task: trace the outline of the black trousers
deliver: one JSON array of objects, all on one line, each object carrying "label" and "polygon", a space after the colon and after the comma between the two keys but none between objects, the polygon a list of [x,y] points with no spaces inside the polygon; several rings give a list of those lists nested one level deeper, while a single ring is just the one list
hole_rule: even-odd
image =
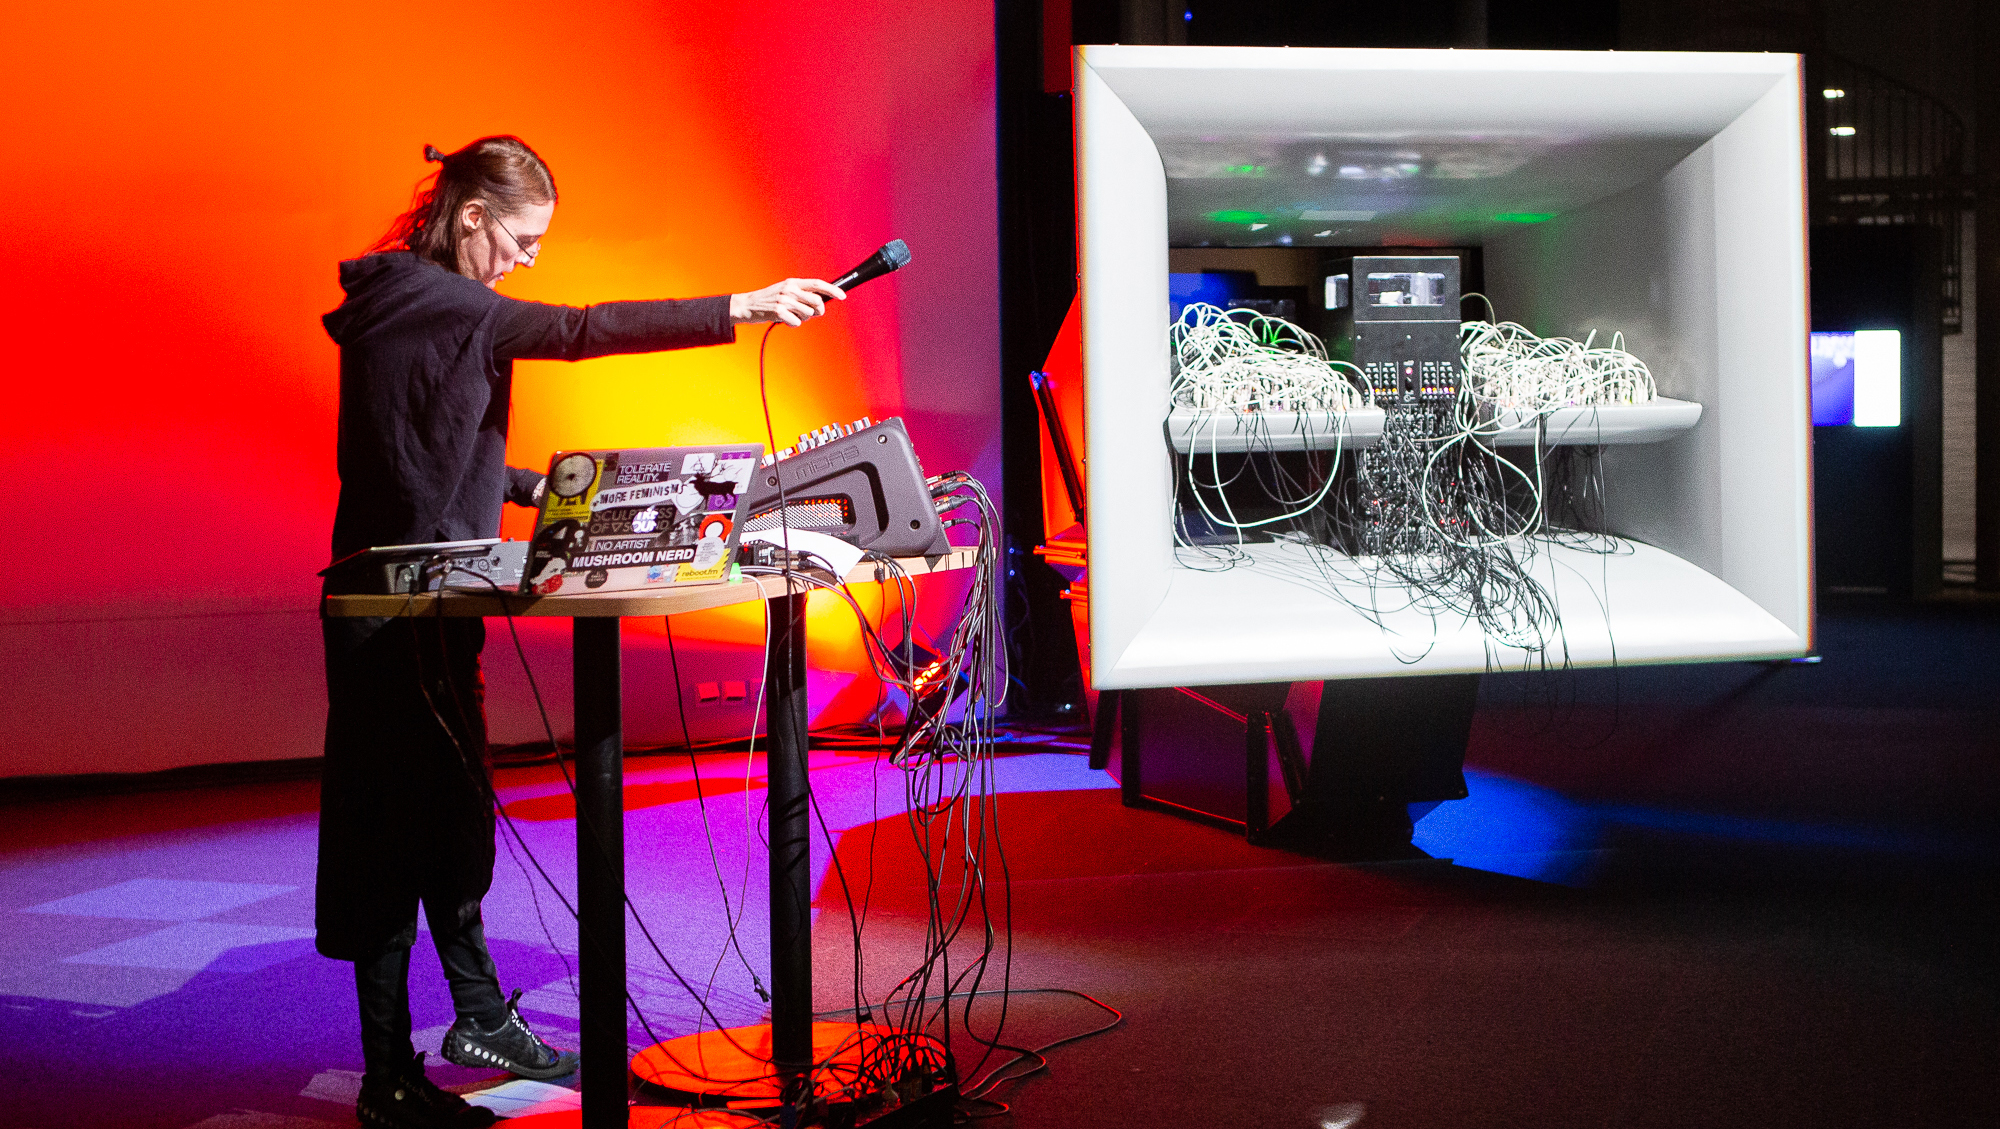
[{"label": "black trousers", "polygon": [[480,619],[413,619],[323,619],[329,699],[316,886],[317,947],[322,954],[347,961],[368,960],[413,943],[419,902],[442,934],[473,920],[491,883],[495,853],[495,823],[479,658],[485,635]]},{"label": "black trousers", "polygon": [[[398,944],[370,959],[354,961],[366,1075],[386,1079],[398,1074],[414,1055],[408,985],[412,948]],[[507,1014],[496,971],[485,941],[482,918],[475,914],[470,921],[449,932],[436,931],[437,920],[433,920],[433,937],[458,1018],[472,1021],[487,1031],[498,1027]]]},{"label": "black trousers", "polygon": [[491,1030],[507,1015],[485,939],[479,905],[492,880],[495,829],[479,658],[485,634],[480,619],[326,619],[322,623],[326,647],[329,704],[316,893],[317,946],[324,955],[354,962],[366,1071],[376,1077],[398,1074],[412,1058],[408,976],[419,908],[426,914],[458,1015]]}]

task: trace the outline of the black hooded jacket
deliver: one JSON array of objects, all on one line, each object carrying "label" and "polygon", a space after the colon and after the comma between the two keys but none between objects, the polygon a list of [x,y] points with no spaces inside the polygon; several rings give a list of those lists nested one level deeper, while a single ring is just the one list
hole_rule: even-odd
[{"label": "black hooded jacket", "polygon": [[[409,253],[387,253],[341,263],[346,300],[322,321],[342,352],[337,465],[342,483],[332,542],[335,558],[367,547],[495,536],[504,500],[526,503],[541,475],[503,465],[513,358],[569,359],[732,342],[728,297],[609,303],[577,308],[513,300]],[[438,929],[457,929],[475,918],[493,873],[494,825],[479,656],[485,634],[480,619],[323,619],[329,704],[316,893],[317,947],[326,956],[359,961],[412,943],[420,900]]]},{"label": "black hooded jacket", "polygon": [[603,303],[580,308],[515,300],[408,252],[393,252],[342,262],[339,269],[346,300],[321,320],[341,350],[338,470],[342,485],[333,529],[333,559],[367,547],[496,536],[502,504],[509,499],[525,504],[540,474],[504,466],[513,359],[581,359],[733,342],[728,297]]}]

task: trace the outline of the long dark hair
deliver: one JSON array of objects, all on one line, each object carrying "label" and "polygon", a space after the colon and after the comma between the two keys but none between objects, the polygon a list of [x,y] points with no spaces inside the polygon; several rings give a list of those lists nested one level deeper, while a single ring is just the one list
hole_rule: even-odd
[{"label": "long dark hair", "polygon": [[454,219],[468,201],[479,200],[497,214],[510,215],[534,205],[554,203],[558,198],[554,180],[546,164],[523,140],[509,134],[479,139],[448,155],[427,144],[424,149],[425,160],[440,163],[439,171],[419,182],[410,206],[369,249],[369,253],[407,250],[458,273],[461,229]]}]

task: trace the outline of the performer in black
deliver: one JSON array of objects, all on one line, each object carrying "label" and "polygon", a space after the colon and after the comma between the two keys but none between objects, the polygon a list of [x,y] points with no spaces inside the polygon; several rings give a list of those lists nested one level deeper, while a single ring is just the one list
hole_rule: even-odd
[{"label": "performer in black", "polygon": [[[424,156],[442,167],[369,255],[339,265],[346,299],[322,321],[342,352],[337,461],[341,485],[332,541],[334,560],[365,547],[496,537],[503,503],[536,504],[544,483],[538,472],[503,465],[514,358],[582,358],[728,343],[738,323],[780,321],[797,326],[845,294],[820,279],[789,279],[754,292],[685,300],[614,302],[576,308],[507,299],[493,289],[517,266],[533,266],[558,198],[548,166],[519,138],[497,135],[445,156],[427,145]],[[366,1072],[356,1112],[365,1124],[401,1127],[488,1125],[494,1116],[431,1084],[411,1043],[407,979],[420,902],[425,910],[458,1014],[441,1051],[450,1061],[548,1080],[574,1071],[576,1055],[549,1047],[521,1021],[517,993],[503,1000],[479,912],[495,860],[495,814],[479,659],[485,629],[478,618],[366,619],[323,617],[329,699],[316,901],[317,948],[328,957],[354,962]]]}]

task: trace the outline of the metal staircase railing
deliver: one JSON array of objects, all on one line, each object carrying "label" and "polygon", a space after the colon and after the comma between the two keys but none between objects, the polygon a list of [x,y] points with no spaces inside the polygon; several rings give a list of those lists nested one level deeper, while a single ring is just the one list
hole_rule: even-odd
[{"label": "metal staircase railing", "polygon": [[1813,223],[1827,224],[1886,225],[1919,224],[1939,228],[1942,260],[1941,327],[1944,333],[1958,333],[1962,326],[1962,274],[1961,231],[1964,211],[1972,205],[1972,179],[1965,171],[1965,128],[1961,120],[1938,101],[1854,61],[1823,53],[1808,57],[1807,82],[1808,165]]}]

